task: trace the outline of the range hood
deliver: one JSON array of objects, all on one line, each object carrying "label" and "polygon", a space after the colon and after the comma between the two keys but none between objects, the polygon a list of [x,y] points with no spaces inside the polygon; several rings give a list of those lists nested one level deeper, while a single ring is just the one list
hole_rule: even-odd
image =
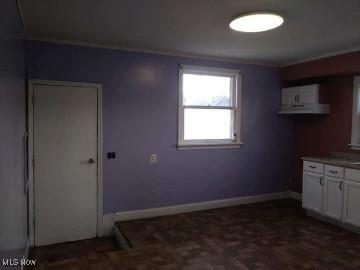
[{"label": "range hood", "polygon": [[325,103],[326,97],[325,93],[320,93],[320,84],[313,84],[311,85],[297,86],[293,87],[283,88],[281,94],[281,105],[278,114],[330,114],[330,105]]},{"label": "range hood", "polygon": [[328,104],[301,104],[295,105],[297,104],[292,105],[282,104],[280,109],[278,113],[281,114],[329,114],[330,112],[330,105]]}]

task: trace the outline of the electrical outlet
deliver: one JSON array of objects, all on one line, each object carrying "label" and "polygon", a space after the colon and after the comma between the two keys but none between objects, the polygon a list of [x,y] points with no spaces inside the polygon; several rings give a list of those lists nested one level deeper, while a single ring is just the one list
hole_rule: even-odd
[{"label": "electrical outlet", "polygon": [[153,153],[151,153],[150,156],[149,160],[151,164],[157,164],[158,162],[158,158],[157,154]]},{"label": "electrical outlet", "polygon": [[115,159],[116,157],[116,153],[114,152],[108,152],[107,155],[107,159]]}]

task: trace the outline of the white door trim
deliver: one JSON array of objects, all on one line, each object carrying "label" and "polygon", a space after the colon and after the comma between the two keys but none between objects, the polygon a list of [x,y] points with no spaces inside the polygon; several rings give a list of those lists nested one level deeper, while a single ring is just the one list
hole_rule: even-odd
[{"label": "white door trim", "polygon": [[35,219],[34,212],[34,201],[33,170],[33,156],[34,158],[33,143],[34,138],[33,135],[34,132],[33,127],[33,112],[34,110],[33,105],[34,89],[35,85],[69,86],[76,87],[91,87],[97,89],[97,156],[98,160],[97,167],[97,236],[101,237],[103,233],[102,227],[103,199],[102,183],[103,181],[102,177],[103,159],[103,141],[102,110],[103,112],[102,103],[102,84],[77,82],[57,81],[44,80],[30,79],[28,85],[28,134],[29,138],[28,149],[28,159],[29,177],[28,181],[29,185],[29,234],[30,246],[35,246],[35,232],[34,223]]}]

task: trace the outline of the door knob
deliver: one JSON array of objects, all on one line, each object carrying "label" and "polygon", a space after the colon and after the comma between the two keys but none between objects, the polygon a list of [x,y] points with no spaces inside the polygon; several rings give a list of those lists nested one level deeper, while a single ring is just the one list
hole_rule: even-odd
[{"label": "door knob", "polygon": [[92,158],[91,157],[88,161],[89,164],[91,164],[95,163],[95,160]]}]

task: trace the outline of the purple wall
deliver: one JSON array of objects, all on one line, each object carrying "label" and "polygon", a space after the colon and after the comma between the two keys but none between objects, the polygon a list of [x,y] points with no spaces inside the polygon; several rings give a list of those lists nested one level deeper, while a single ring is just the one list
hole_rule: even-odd
[{"label": "purple wall", "polygon": [[6,258],[23,257],[27,236],[26,205],[26,197],[24,193],[24,165],[23,136],[25,132],[25,76],[24,53],[24,44],[22,28],[20,23],[15,0],[2,0],[0,3],[0,269],[3,269],[2,262],[2,258]]},{"label": "purple wall", "polygon": [[[104,152],[117,151],[117,160],[104,160],[104,213],[157,207],[273,192],[284,191],[290,189],[292,152],[292,122],[278,116],[277,111],[279,105],[280,85],[277,69],[258,66],[140,53],[37,42],[27,42],[26,51],[29,78],[103,83],[103,104]],[[180,150],[176,149],[177,133],[178,64],[186,64],[240,69],[243,73],[243,93],[242,132],[244,144],[240,149]],[[159,154],[159,165],[152,165],[148,162],[150,153]]]}]

